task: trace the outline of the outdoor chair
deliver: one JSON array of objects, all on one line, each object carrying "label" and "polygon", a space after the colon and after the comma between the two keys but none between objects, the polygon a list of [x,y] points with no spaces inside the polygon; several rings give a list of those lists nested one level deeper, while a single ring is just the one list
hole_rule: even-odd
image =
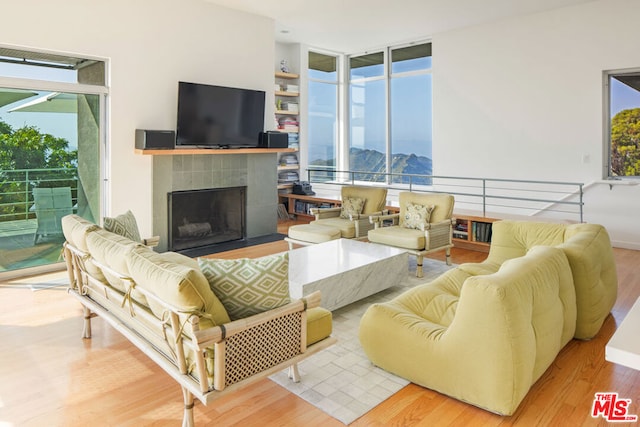
[{"label": "outdoor chair", "polygon": [[396,214],[369,217],[375,228],[368,232],[368,240],[371,242],[401,248],[417,257],[417,264],[416,277],[423,277],[422,267],[424,255],[437,251],[444,250],[446,254],[446,263],[450,265],[450,250],[453,246],[452,239],[453,224],[456,220],[452,218],[454,203],[454,196],[447,194],[407,192],[399,193],[400,212]]},{"label": "outdoor chair", "polygon": [[33,191],[34,204],[32,209],[35,211],[37,222],[37,229],[34,238],[34,246],[43,237],[49,238],[52,237],[56,238],[63,237],[61,222],[62,217],[73,213],[73,209],[71,191],[71,187],[58,187],[56,188],[34,188]]}]

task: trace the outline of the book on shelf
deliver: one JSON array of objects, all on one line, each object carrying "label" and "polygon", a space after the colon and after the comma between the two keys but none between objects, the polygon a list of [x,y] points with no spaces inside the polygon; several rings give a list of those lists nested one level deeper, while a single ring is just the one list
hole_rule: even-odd
[{"label": "book on shelf", "polygon": [[491,243],[492,227],[492,223],[476,222],[472,222],[472,241],[480,242],[485,243]]}]

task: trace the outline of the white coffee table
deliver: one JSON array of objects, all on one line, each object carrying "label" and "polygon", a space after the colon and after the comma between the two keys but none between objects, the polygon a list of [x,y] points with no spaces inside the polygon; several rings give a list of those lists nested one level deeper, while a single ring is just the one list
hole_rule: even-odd
[{"label": "white coffee table", "polygon": [[621,323],[605,347],[605,359],[611,362],[635,369],[640,371],[640,298],[638,298]]},{"label": "white coffee table", "polygon": [[317,290],[321,291],[322,301],[321,306],[332,311],[398,284],[408,276],[408,254],[401,249],[349,239],[338,239],[289,251],[289,280],[290,294],[292,298],[300,298]]}]

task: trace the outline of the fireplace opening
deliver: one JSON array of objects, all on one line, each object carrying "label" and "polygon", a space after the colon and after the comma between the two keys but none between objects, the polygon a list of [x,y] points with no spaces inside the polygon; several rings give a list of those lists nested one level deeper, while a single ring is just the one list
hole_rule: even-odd
[{"label": "fireplace opening", "polygon": [[179,251],[207,246],[215,245],[236,240],[243,240],[246,236],[246,220],[245,216],[246,202],[246,186],[195,190],[168,192],[169,224],[169,249],[173,251]]}]

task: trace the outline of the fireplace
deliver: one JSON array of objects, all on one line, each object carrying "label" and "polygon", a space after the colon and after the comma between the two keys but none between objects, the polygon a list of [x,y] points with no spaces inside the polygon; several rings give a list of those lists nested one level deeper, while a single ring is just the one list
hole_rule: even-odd
[{"label": "fireplace", "polygon": [[168,211],[169,249],[173,251],[181,251],[189,249],[215,245],[236,240],[243,240],[246,236],[246,186],[232,187],[182,191],[176,191],[168,193]]}]

